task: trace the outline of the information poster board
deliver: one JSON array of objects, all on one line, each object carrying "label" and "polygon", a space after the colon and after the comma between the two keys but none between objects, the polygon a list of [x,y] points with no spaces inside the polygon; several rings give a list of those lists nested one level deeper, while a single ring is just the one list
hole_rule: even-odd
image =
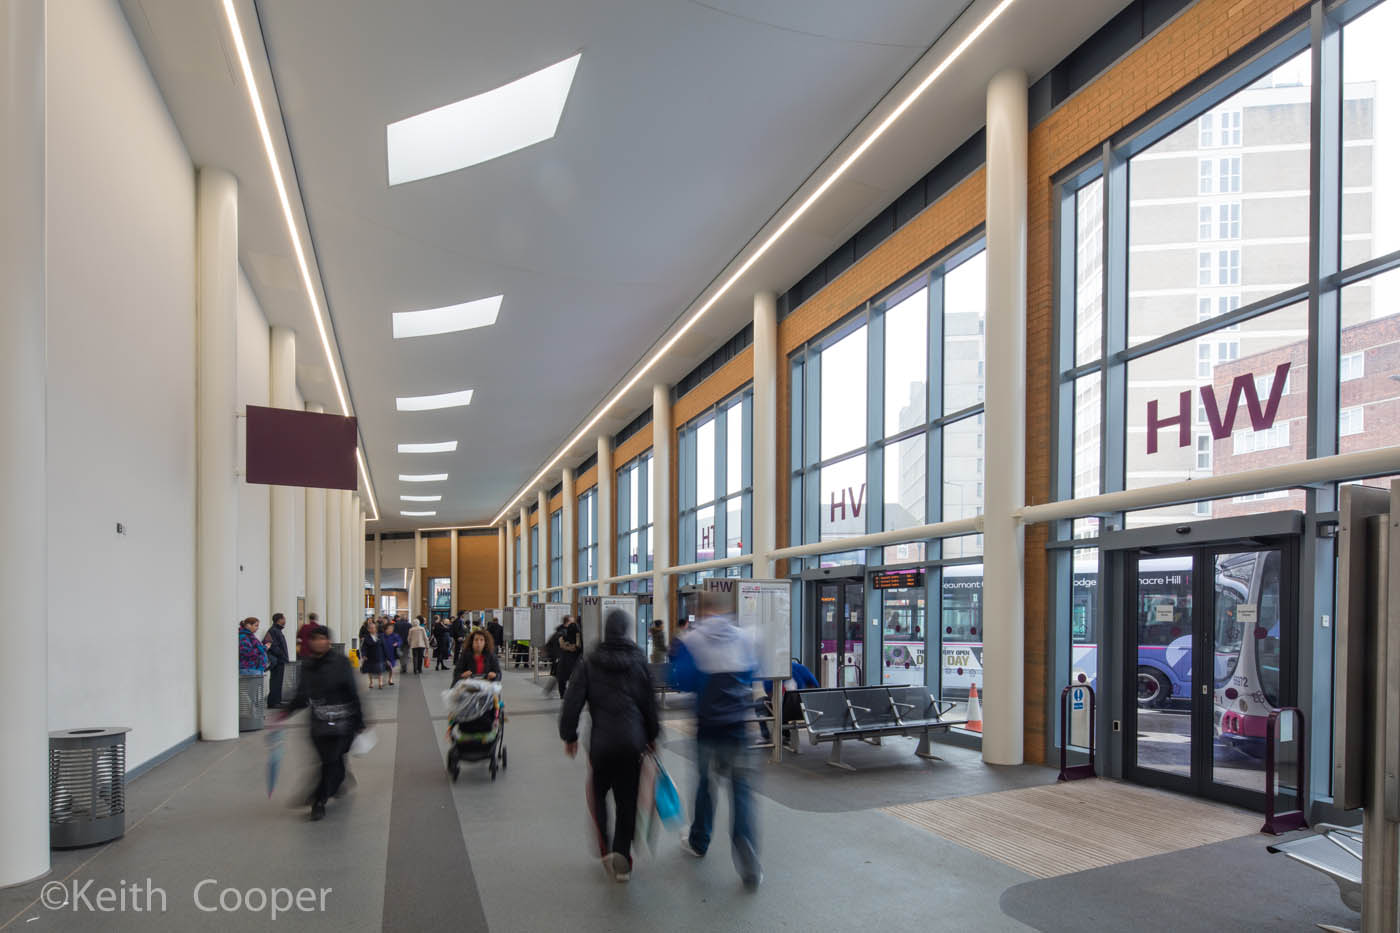
[{"label": "information poster board", "polygon": [[[618,611],[627,616],[629,623],[627,630],[633,641],[636,642],[636,633],[638,609],[638,601],[636,596],[605,596],[600,598],[599,627],[596,643],[600,643],[602,639],[601,624],[611,612]],[[585,644],[589,643],[586,635]]]},{"label": "information poster board", "polygon": [[532,640],[531,617],[529,608],[511,607],[506,610],[511,620],[511,640]]},{"label": "information poster board", "polygon": [[786,679],[791,676],[791,582],[778,580],[739,580],[737,599],[737,624],[753,635],[758,661],[757,679]]},{"label": "information poster board", "polygon": [[539,639],[536,643],[542,651],[546,643],[556,629],[571,612],[571,606],[566,603],[545,603],[543,607],[541,631],[535,636]]}]

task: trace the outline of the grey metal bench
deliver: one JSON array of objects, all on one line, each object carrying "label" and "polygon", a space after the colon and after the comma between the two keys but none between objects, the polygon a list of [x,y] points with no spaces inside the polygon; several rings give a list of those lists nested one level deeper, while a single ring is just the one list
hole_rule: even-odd
[{"label": "grey metal bench", "polygon": [[882,736],[897,735],[921,738],[915,754],[927,759],[937,759],[930,751],[930,732],[943,731],[961,723],[941,718],[952,708],[952,704],[940,704],[923,687],[852,687],[848,688],[820,688],[797,691],[810,741],[814,745],[829,741],[833,747],[827,764],[849,770],[855,770],[841,759],[842,741],[857,740],[879,746]]}]

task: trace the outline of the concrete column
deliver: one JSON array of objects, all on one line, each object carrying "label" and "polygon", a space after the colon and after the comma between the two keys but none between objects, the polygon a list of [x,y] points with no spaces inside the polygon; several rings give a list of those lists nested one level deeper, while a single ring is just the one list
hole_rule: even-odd
[{"label": "concrete column", "polygon": [[505,606],[514,606],[516,593],[515,584],[515,555],[516,551],[514,529],[514,523],[511,519],[507,519],[504,526],[506,542],[505,566],[506,570],[505,581]]},{"label": "concrete column", "polygon": [[[319,488],[307,488],[304,493],[305,513],[306,604],[308,615],[315,612],[323,625],[328,619],[326,564],[327,516],[326,504],[327,490]],[[308,403],[305,407],[308,412],[323,413],[324,409],[320,404]]]},{"label": "concrete column", "polygon": [[357,636],[357,632],[346,634],[343,623],[343,607],[342,554],[344,538],[342,533],[343,499],[349,495],[345,490],[325,490],[325,527],[324,531],[325,551],[326,605],[322,623],[330,628],[332,641],[343,642],[348,650],[350,643],[349,638]]},{"label": "concrete column", "polygon": [[374,609],[377,614],[381,611],[382,601],[382,533],[376,532],[374,536],[373,547],[373,554],[374,588],[373,586]]},{"label": "concrete column", "polygon": [[506,596],[506,562],[507,540],[506,527],[503,525],[498,527],[498,585],[496,603],[497,607],[504,607]]},{"label": "concrete column", "polygon": [[993,77],[987,92],[986,231],[987,302],[985,344],[996,352],[987,354],[985,404],[984,652],[983,757],[990,764],[1015,765],[1023,762],[1024,676],[1024,534],[1012,515],[1025,502],[1025,417],[1027,178],[1027,78],[1023,72],[1008,70]]},{"label": "concrete column", "polygon": [[654,509],[652,534],[653,564],[652,588],[653,596],[653,619],[670,620],[670,579],[662,571],[672,565],[670,546],[673,509],[670,480],[674,441],[670,387],[660,384],[653,386],[653,429],[652,504]]},{"label": "concrete column", "polygon": [[197,180],[197,522],[196,557],[198,690],[200,734],[204,740],[234,739],[238,736],[236,601],[237,573],[236,382],[235,348],[238,269],[238,191],[235,177],[219,168],[202,168]]},{"label": "concrete column", "polygon": [[539,587],[543,592],[539,601],[543,603],[547,598],[547,592],[553,582],[549,577],[550,539],[550,517],[548,507],[548,493],[544,490],[540,490],[537,495],[537,507],[539,519],[539,530],[537,556],[540,568],[539,577]]},{"label": "concrete column", "polygon": [[342,500],[342,540],[341,562],[342,570],[342,625],[357,637],[361,622],[362,611],[358,607],[355,596],[357,589],[355,578],[355,569],[358,563],[355,556],[355,541],[359,527],[359,493],[347,492]]},{"label": "concrete column", "polygon": [[[613,446],[611,436],[600,435],[597,440],[598,576],[600,581],[612,575],[617,547],[615,527],[616,519],[613,502],[616,479],[613,464]],[[598,589],[599,595],[612,594],[613,586],[600,583]]]},{"label": "concrete column", "polygon": [[[420,585],[418,569],[419,539],[419,531],[414,531],[413,555],[408,572],[408,588],[409,612],[411,618],[416,618],[421,612],[419,595]],[[431,619],[425,616],[425,621],[431,628]]]},{"label": "concrete column", "polygon": [[[357,609],[357,618],[365,618],[364,598],[366,590],[365,584],[366,580],[367,553],[366,530],[368,515],[367,509],[362,504],[357,513],[356,556],[355,601]],[[377,612],[377,603],[375,607]]]},{"label": "concrete column", "polygon": [[458,532],[454,529],[450,534],[450,613],[455,618],[459,609],[460,602],[458,590]]},{"label": "concrete column", "polygon": [[431,624],[431,610],[425,611],[423,607],[428,597],[426,589],[427,583],[425,570],[426,566],[424,541],[419,530],[415,530],[414,535],[413,560],[415,577],[417,584],[413,596],[414,612],[423,615],[426,623]]},{"label": "concrete column", "polygon": [[577,506],[574,474],[572,468],[564,468],[562,472],[562,515],[561,519],[563,544],[562,551],[562,583],[565,589],[563,596],[566,602],[573,602],[573,591],[568,587],[577,581],[577,528],[576,524]]},{"label": "concrete column", "polygon": [[0,592],[23,595],[23,611],[9,611],[0,627],[9,643],[23,646],[23,652],[0,679],[0,700],[10,713],[5,726],[5,748],[0,763],[0,888],[37,878],[50,870],[48,812],[47,616],[46,409],[45,156],[45,83],[46,3],[29,0],[0,0],[0,153],[0,359],[0,501],[0,534],[9,545],[0,567]]},{"label": "concrete column", "polygon": [[773,578],[775,564],[765,556],[776,548],[776,515],[777,495],[776,458],[778,439],[776,408],[778,358],[776,293],[769,291],[756,293],[753,302],[753,364],[752,480],[753,484],[752,531],[753,574],[757,579]]},{"label": "concrete column", "polygon": [[[295,492],[293,487],[275,485],[270,488],[270,522],[269,535],[271,612],[283,612],[289,619],[289,625],[295,628],[296,597],[295,538],[296,524],[300,517],[295,512]],[[296,354],[295,333],[289,328],[277,326],[271,328],[270,373],[269,395],[272,408],[290,409],[296,405]]]},{"label": "concrete column", "polygon": [[[527,505],[522,504],[519,511],[520,557],[521,564],[520,571],[520,591],[523,595],[531,590],[529,570],[531,561],[529,537],[529,518]],[[530,597],[525,597],[520,605],[526,607],[530,606]]]}]

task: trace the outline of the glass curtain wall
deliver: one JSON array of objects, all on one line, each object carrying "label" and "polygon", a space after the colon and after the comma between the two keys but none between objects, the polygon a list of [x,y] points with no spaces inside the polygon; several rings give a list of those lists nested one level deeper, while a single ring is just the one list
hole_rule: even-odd
[{"label": "glass curtain wall", "polygon": [[[679,563],[692,563],[751,554],[752,496],[752,388],[747,388],[682,426],[679,438]],[[690,575],[687,582],[713,575],[752,576],[751,566],[744,565]]]},{"label": "glass curtain wall", "polygon": [[[562,569],[563,559],[562,509],[551,512],[549,521],[550,535],[550,547],[549,556],[550,564],[549,579],[551,587],[559,587],[563,581]],[[551,589],[547,599],[552,602],[563,601],[563,589]]]},{"label": "glass curtain wall", "polygon": [[[1058,217],[1055,440],[1051,482],[1058,500],[1253,470],[1313,458],[1400,444],[1400,259],[1400,171],[1392,155],[1400,150],[1400,68],[1387,47],[1400,32],[1400,0],[1355,0],[1329,8],[1318,44],[1307,26],[1257,58],[1239,63],[1233,76],[1060,180]],[[1299,509],[1311,524],[1336,507],[1336,487],[1270,491],[1061,523],[1052,533],[1057,688],[1069,678],[1097,681],[1099,536],[1104,526],[1127,528]],[[1305,535],[1303,562],[1313,593],[1300,618],[1332,611],[1334,545],[1322,536]],[[1314,664],[1299,677],[1330,678],[1330,641],[1310,642]],[[1330,721],[1330,683],[1312,683],[1311,722]],[[1327,765],[1325,727],[1312,754],[1320,769]]]},{"label": "glass curtain wall", "polygon": [[[593,488],[578,497],[577,516],[577,548],[578,562],[577,581],[596,581],[598,574],[598,555],[597,489]],[[596,585],[576,589],[577,596],[596,595],[598,589]]]},{"label": "glass curtain wall", "polygon": [[[654,567],[653,536],[653,488],[654,477],[652,452],[648,451],[623,466],[617,473],[617,513],[616,572],[620,575],[646,572]],[[617,593],[643,594],[652,592],[652,579],[628,581],[616,586]],[[639,621],[644,632],[651,620],[652,606],[639,605]]]}]

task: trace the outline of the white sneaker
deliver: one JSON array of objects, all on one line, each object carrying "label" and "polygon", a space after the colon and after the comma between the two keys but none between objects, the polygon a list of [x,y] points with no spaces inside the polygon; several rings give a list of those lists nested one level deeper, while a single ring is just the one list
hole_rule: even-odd
[{"label": "white sneaker", "polygon": [[619,853],[612,852],[602,857],[603,868],[609,877],[617,883],[627,883],[630,879],[630,865],[626,857]]},{"label": "white sneaker", "polygon": [[695,849],[689,841],[689,833],[688,830],[680,836],[680,848],[685,852],[698,859],[703,858],[705,854]]}]

